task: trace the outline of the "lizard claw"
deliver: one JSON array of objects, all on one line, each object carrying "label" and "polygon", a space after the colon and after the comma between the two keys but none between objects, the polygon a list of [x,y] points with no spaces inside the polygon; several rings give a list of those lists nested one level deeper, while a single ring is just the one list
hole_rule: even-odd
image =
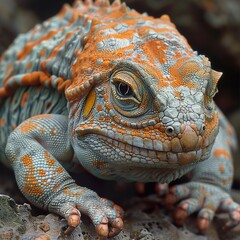
[{"label": "lizard claw", "polygon": [[186,207],[188,206],[184,207],[186,206],[184,204],[181,208],[180,206],[178,207],[177,207],[175,211],[174,211],[172,216],[174,220],[176,225],[181,226],[183,225],[185,220],[188,217],[188,213]]},{"label": "lizard claw", "polygon": [[72,209],[67,220],[68,223],[68,227],[64,233],[66,235],[70,235],[73,231],[80,223],[80,212],[76,209]]},{"label": "lizard claw", "polygon": [[96,226],[96,231],[99,237],[107,237],[109,232],[108,225],[108,219],[104,217],[103,218],[100,224]]},{"label": "lizard claw", "polygon": [[123,220],[119,217],[117,218],[112,221],[111,220],[112,227],[109,232],[108,237],[113,237],[117,235],[123,228]]},{"label": "lizard claw", "polygon": [[210,220],[207,218],[201,217],[197,219],[196,224],[196,225],[200,232],[204,231],[208,228],[210,224]]},{"label": "lizard claw", "polygon": [[96,231],[100,239],[103,237],[113,237],[117,235],[123,228],[123,222],[121,218],[119,217],[118,217],[113,220],[109,222],[108,223],[108,219],[104,217],[99,225],[96,226]]}]

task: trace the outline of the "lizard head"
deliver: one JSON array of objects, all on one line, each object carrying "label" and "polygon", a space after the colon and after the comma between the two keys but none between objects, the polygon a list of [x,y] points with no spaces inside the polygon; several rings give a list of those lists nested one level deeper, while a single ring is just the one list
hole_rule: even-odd
[{"label": "lizard head", "polygon": [[[110,16],[99,23],[97,19],[92,20],[92,28],[90,36],[85,39],[84,47],[72,69],[75,75],[72,85],[67,89],[66,94],[70,108],[70,127],[72,135],[72,144],[79,160],[86,169],[99,177],[110,179],[169,182],[181,176],[199,162],[209,158],[214,141],[218,132],[218,116],[213,97],[217,91],[216,85],[221,74],[211,69],[209,60],[193,51],[183,36],[181,36],[167,16],[157,19],[141,15],[131,10],[117,11],[115,5],[111,11],[102,9]],[[115,19],[111,16],[115,14]]]}]

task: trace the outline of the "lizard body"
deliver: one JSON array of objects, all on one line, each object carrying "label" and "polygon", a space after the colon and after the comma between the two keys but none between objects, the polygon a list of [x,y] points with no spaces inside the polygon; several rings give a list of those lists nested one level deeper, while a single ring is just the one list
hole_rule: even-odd
[{"label": "lizard body", "polygon": [[176,212],[176,218],[182,218],[198,210],[199,228],[204,230],[214,216],[216,210],[228,211],[232,220],[230,225],[236,225],[239,221],[239,205],[232,200],[228,193],[231,186],[233,174],[231,155],[231,150],[236,145],[232,128],[216,106],[213,100],[221,73],[212,70],[209,60],[191,49],[185,38],[178,32],[169,18],[165,15],[158,19],[140,14],[117,1],[110,5],[108,1],[84,2],[76,1],[73,7],[65,5],[59,14],[39,25],[29,32],[19,36],[0,59],[0,153],[1,161],[13,168],[19,188],[30,202],[39,207],[59,214],[68,220],[69,228],[68,233],[78,225],[80,220],[80,211],[90,216],[100,236],[114,236],[122,229],[121,208],[109,201],[101,198],[91,190],[76,185],[65,169],[72,170],[78,162],[95,176],[105,179],[131,181],[168,183],[193,170],[192,182],[170,189],[166,199],[172,203],[182,200]]}]

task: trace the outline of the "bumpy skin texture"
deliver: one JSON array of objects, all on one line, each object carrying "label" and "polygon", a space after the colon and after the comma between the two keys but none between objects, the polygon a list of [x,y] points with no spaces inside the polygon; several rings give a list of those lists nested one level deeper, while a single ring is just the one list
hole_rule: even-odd
[{"label": "bumpy skin texture", "polygon": [[165,194],[165,200],[168,205],[179,203],[174,213],[175,222],[181,224],[189,214],[199,211],[197,225],[200,230],[206,229],[217,211],[228,212],[231,220],[225,227],[235,226],[240,221],[240,206],[233,201],[228,193],[231,186],[233,174],[231,151],[236,145],[232,128],[214,104],[213,97],[217,90],[216,86],[221,74],[211,69],[209,60],[193,51],[183,36],[182,37],[166,15],[158,19],[140,14],[117,1],[110,5],[108,1],[101,0],[94,3],[90,1],[76,1],[73,7],[65,5],[60,13],[27,33],[19,36],[8,50],[2,55],[0,69],[0,127],[0,157],[2,162],[13,167],[19,188],[30,202],[39,207],[59,214],[67,219],[69,227],[65,233],[69,233],[80,223],[80,212],[89,215],[95,225],[99,236],[115,236],[123,227],[121,208],[110,201],[99,197],[95,192],[75,184],[66,170],[74,170],[75,166],[79,163],[95,176],[106,179],[146,182],[168,183],[186,173],[192,171],[192,182],[168,189],[159,185],[159,194]]}]

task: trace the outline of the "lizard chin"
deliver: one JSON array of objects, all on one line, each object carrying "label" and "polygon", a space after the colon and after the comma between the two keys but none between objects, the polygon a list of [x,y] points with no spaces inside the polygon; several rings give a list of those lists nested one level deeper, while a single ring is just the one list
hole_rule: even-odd
[{"label": "lizard chin", "polygon": [[170,182],[180,177],[191,170],[197,163],[208,158],[211,152],[213,143],[203,148],[185,152],[175,153],[168,151],[158,151],[150,149],[142,148],[108,138],[104,136],[96,134],[87,134],[75,140],[73,145],[75,152],[80,163],[90,172],[94,175],[101,178],[110,180],[127,181],[156,182]]}]

